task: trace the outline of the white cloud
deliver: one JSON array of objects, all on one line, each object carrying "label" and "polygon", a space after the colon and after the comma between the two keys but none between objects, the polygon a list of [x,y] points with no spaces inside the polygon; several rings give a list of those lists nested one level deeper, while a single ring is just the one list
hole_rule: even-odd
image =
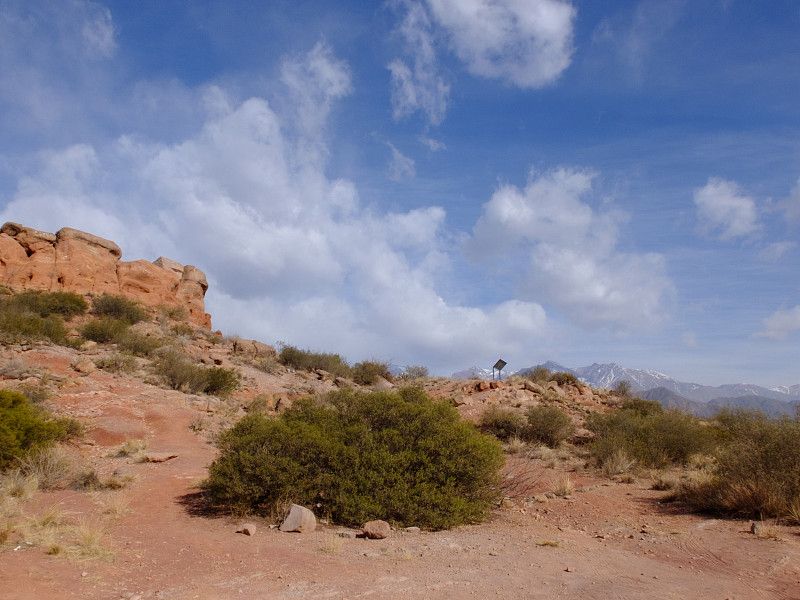
[{"label": "white cloud", "polygon": [[428,147],[431,151],[435,152],[440,151],[448,149],[447,148],[446,144],[440,140],[439,140],[423,135],[418,138],[419,142]]},{"label": "white cloud", "polygon": [[81,30],[87,56],[91,58],[110,58],[116,50],[115,30],[110,10],[103,6],[90,2],[81,4],[85,15]]},{"label": "white cloud", "polygon": [[624,215],[612,212],[597,213],[583,198],[591,193],[593,173],[571,169],[558,169],[532,178],[524,190],[508,184],[498,189],[486,205],[466,247],[466,254],[473,262],[481,260],[522,272],[519,284],[520,297],[526,300],[544,302],[565,313],[573,320],[586,327],[607,327],[619,333],[657,329],[665,319],[664,300],[672,294],[672,284],[667,276],[663,257],[659,255],[626,253],[617,249],[619,224]]},{"label": "white cloud", "polygon": [[389,178],[395,181],[402,181],[408,179],[414,178],[416,174],[415,169],[415,161],[404,155],[390,142],[385,142],[392,152],[392,157],[389,166]]},{"label": "white cloud", "polygon": [[281,73],[293,101],[274,105],[259,97],[236,103],[220,87],[197,90],[196,104],[207,106],[204,126],[178,143],[160,143],[125,135],[107,146],[84,144],[40,153],[34,166],[28,167],[0,217],[52,232],[67,224],[117,241],[128,260],[162,255],[203,268],[211,284],[207,302],[217,328],[270,342],[278,340],[345,354],[354,361],[376,356],[437,366],[473,364],[477,353],[522,347],[541,335],[548,324],[543,309],[535,302],[513,300],[487,306],[471,306],[446,299],[438,290],[451,279],[451,235],[444,229],[445,211],[437,206],[399,213],[381,213],[362,204],[352,181],[327,177],[326,115],[351,86],[346,67],[326,47],[319,45],[306,55],[289,58]]},{"label": "white cloud", "polygon": [[395,59],[387,67],[391,73],[391,97],[394,120],[405,119],[418,111],[424,113],[430,125],[439,125],[444,119],[448,103],[450,88],[440,73],[435,48],[435,42],[428,15],[423,5],[412,0],[406,0],[398,5],[407,11],[400,28],[400,32],[405,40],[406,53],[411,61],[411,67],[402,59]]},{"label": "white cloud", "polygon": [[759,252],[759,257],[762,261],[769,262],[777,262],[783,255],[797,247],[797,242],[782,241],[769,244]]},{"label": "white cloud", "polygon": [[570,65],[573,48],[573,22],[578,11],[571,3],[562,0],[427,0],[433,19],[446,30],[456,55],[464,62],[471,73],[485,77],[502,79],[522,88],[539,87],[552,83]]},{"label": "white cloud", "polygon": [[711,177],[705,186],[694,190],[694,202],[697,208],[700,231],[706,234],[715,235],[722,240],[732,240],[738,238],[747,238],[759,232],[761,228],[758,218],[755,200],[748,196],[743,195],[737,183],[718,178]]},{"label": "white cloud", "polygon": [[754,335],[756,337],[764,337],[779,340],[786,339],[790,333],[795,331],[800,330],[800,305],[790,309],[779,309],[775,313],[764,320],[764,330]]}]

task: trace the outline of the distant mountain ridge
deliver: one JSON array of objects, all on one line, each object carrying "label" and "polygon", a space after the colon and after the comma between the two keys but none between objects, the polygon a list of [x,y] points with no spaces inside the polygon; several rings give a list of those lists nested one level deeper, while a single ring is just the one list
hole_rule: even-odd
[{"label": "distant mountain ridge", "polygon": [[[639,396],[658,401],[666,406],[672,406],[703,416],[710,410],[710,415],[724,407],[757,408],[768,414],[793,414],[800,399],[800,384],[770,389],[751,384],[729,384],[718,386],[709,386],[693,383],[682,382],[657,371],[624,367],[615,363],[601,364],[595,363],[586,367],[571,368],[552,361],[548,361],[543,364],[529,367],[542,366],[553,372],[564,371],[572,373],[582,381],[593,387],[611,389],[620,381],[630,381],[633,389]],[[453,379],[479,378],[490,379],[493,371],[477,367],[472,368],[452,374]],[[504,373],[504,379],[516,372]]]}]

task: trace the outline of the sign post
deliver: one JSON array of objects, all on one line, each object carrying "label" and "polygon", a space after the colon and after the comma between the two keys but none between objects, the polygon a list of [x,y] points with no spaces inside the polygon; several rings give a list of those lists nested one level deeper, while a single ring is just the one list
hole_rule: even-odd
[{"label": "sign post", "polygon": [[503,359],[499,359],[495,364],[493,367],[492,376],[493,374],[493,381],[495,378],[495,370],[497,370],[498,374],[498,379],[501,380],[502,376],[501,372],[502,370],[507,364]]}]

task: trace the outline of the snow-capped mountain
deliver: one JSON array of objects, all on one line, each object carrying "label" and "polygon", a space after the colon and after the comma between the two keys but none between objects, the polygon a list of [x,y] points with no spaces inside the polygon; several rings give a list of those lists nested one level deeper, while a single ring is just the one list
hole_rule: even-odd
[{"label": "snow-capped mountain", "polygon": [[[682,382],[656,371],[641,369],[631,369],[614,363],[604,364],[595,363],[586,367],[571,368],[552,361],[540,365],[553,372],[564,371],[572,373],[584,382],[593,387],[611,389],[620,381],[630,381],[635,392],[663,388],[683,398],[696,402],[708,402],[722,398],[758,397],[786,402],[800,397],[800,384],[784,387],[770,389],[750,384],[731,384],[719,386],[709,386],[693,383]],[[475,377],[491,379],[492,371],[478,367],[474,367],[453,374],[452,378],[468,378]],[[504,378],[513,374],[503,372]]]}]

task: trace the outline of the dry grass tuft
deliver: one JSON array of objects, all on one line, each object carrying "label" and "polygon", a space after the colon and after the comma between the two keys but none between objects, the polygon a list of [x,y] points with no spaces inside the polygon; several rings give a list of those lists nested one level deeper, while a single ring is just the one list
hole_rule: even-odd
[{"label": "dry grass tuft", "polygon": [[320,547],[321,551],[328,554],[336,554],[340,552],[345,543],[345,538],[332,534],[325,537],[322,541]]},{"label": "dry grass tuft", "polygon": [[552,491],[556,496],[563,497],[571,496],[574,492],[574,484],[569,474],[565,474],[556,479],[553,485]]}]

